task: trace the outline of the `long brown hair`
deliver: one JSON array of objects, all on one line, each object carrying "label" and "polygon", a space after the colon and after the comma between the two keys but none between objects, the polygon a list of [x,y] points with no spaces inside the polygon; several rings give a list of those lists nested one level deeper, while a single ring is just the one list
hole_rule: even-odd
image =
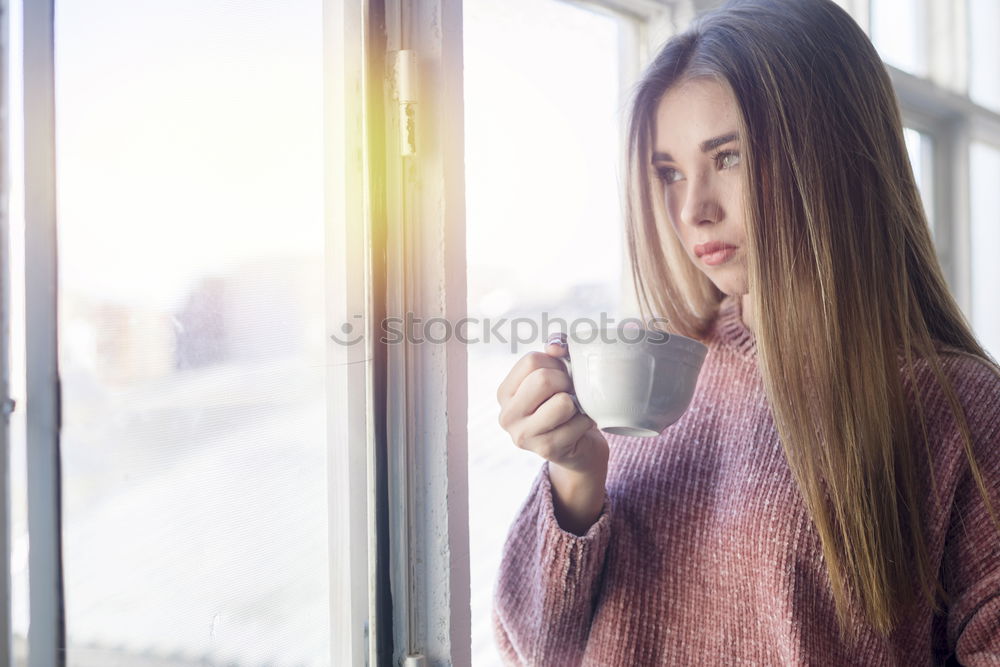
[{"label": "long brown hair", "polygon": [[977,358],[1000,374],[1000,368],[977,341],[946,285],[904,145],[900,113],[887,71],[868,38],[846,12],[829,0],[736,0],[700,18],[661,49],[635,88],[627,138],[627,240],[638,301],[644,317],[666,317],[677,332],[702,339],[724,295],[693,265],[673,233],[650,162],[657,105],[666,90],[686,79],[709,77],[730,88],[740,109],[748,252],[748,280],[759,365],[785,455],[821,540],[842,632],[855,631],[848,609],[853,593],[872,628],[888,635],[907,606],[923,597],[936,613],[948,599],[929,555],[921,508],[920,456],[931,456],[922,409],[918,403],[919,427],[909,422],[903,377],[913,377],[914,359],[926,360],[959,423],[972,474],[996,524],[1000,526],[973,452],[970,429],[950,381],[942,370],[937,345]]}]

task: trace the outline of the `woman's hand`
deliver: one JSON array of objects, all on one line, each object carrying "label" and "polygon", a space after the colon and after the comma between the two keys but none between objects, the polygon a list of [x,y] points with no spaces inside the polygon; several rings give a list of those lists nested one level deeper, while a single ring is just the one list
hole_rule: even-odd
[{"label": "woman's hand", "polygon": [[544,352],[531,352],[519,359],[498,388],[497,398],[501,407],[499,422],[518,447],[534,452],[548,461],[556,517],[563,529],[583,535],[599,516],[603,505],[609,455],[608,443],[593,420],[578,411],[569,393],[572,383],[563,363],[557,357],[566,356],[566,349],[558,343],[550,343]]}]

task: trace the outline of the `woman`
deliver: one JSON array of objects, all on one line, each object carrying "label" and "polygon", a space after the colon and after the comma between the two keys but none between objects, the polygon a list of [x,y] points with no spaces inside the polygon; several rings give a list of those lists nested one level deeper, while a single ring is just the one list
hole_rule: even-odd
[{"label": "woman", "polygon": [[628,246],[643,317],[666,316],[675,332],[703,341],[709,349],[692,404],[682,418],[654,439],[606,435],[574,407],[558,344],[521,358],[499,388],[500,422],[518,445],[547,459],[508,536],[495,596],[494,627],[506,662],[531,665],[788,664],[1000,664],[1000,370],[976,340],[945,284],[905,150],[900,115],[886,70],[866,36],[845,12],[829,0],[735,0],[666,43],[636,88],[628,132]]}]

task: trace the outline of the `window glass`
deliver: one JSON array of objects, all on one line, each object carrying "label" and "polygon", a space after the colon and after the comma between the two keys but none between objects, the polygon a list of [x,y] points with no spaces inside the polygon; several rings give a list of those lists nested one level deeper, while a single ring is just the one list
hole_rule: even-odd
[{"label": "window glass", "polygon": [[981,342],[994,357],[1000,360],[1000,302],[997,298],[997,287],[1000,283],[1000,264],[996,260],[996,251],[1000,246],[1000,224],[996,215],[1000,208],[1000,149],[983,143],[974,142],[971,147],[970,156],[971,226],[972,324]]},{"label": "window glass", "polygon": [[923,133],[911,128],[904,128],[904,138],[916,182],[920,191],[924,208],[932,234],[934,233],[933,180],[933,160],[932,139],[931,135]]},{"label": "window glass", "polygon": [[63,418],[62,442],[63,532],[68,665],[326,665],[330,664],[324,387],[322,17],[321,0],[183,0],[147,4],[120,0],[66,0],[56,3],[57,184],[59,216],[59,328]]},{"label": "window glass", "polygon": [[996,38],[1000,30],[1000,3],[996,0],[969,0],[968,14],[970,31],[969,48],[970,65],[969,70],[969,94],[978,103],[1000,111],[1000,41]]},{"label": "window glass", "polygon": [[[496,389],[516,361],[527,352],[545,347],[541,319],[616,316],[622,263],[622,221],[618,194],[619,132],[619,20],[555,0],[467,1],[464,7],[468,311],[479,325],[468,333],[481,341],[469,345],[469,466],[473,665],[500,665],[490,623],[490,603],[505,536],[543,461],[537,455],[517,449],[497,422]],[[498,340],[489,330],[494,327],[507,341]]]},{"label": "window glass", "polygon": [[925,7],[923,0],[871,0],[871,39],[885,62],[898,68],[919,75],[926,75],[927,65],[925,55],[927,50],[926,45]]}]

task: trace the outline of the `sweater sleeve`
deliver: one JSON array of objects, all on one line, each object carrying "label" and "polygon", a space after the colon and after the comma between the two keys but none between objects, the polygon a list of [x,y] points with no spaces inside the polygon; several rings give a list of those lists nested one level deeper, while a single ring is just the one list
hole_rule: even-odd
[{"label": "sweater sleeve", "polygon": [[611,504],[607,494],[598,519],[585,535],[579,536],[561,529],[554,515],[551,486],[547,461],[543,466],[523,506],[510,529],[503,553],[494,595],[492,618],[495,636],[504,662],[508,665],[558,667],[580,664],[587,641],[595,603],[600,588],[611,528]]},{"label": "sweater sleeve", "polygon": [[[993,521],[963,451],[961,469],[953,501],[951,519],[946,538],[943,568],[943,582],[952,597],[948,612],[947,627],[948,640],[959,663],[967,666],[1000,665],[1000,530]],[[973,389],[975,397],[967,403],[973,409],[968,411],[973,438],[974,452],[994,509],[1000,519],[1000,378],[981,366],[965,389]]]}]

